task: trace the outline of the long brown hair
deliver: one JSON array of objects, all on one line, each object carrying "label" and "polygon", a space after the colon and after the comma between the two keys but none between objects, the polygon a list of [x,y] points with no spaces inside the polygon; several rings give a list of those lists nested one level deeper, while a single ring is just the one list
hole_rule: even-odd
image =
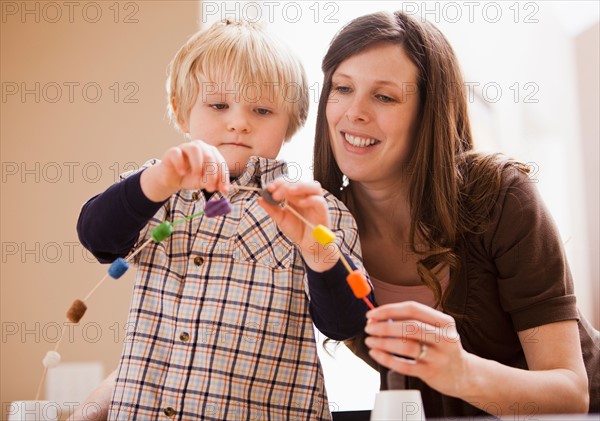
[{"label": "long brown hair", "polygon": [[[419,99],[418,127],[414,138],[408,165],[409,188],[408,195],[411,212],[409,239],[411,252],[423,254],[416,266],[423,283],[433,291],[437,304],[443,305],[442,289],[434,269],[443,266],[450,268],[451,286],[461,268],[456,249],[465,235],[482,231],[493,204],[492,198],[499,192],[501,172],[508,166],[524,167],[513,161],[503,159],[498,155],[483,155],[473,152],[473,143],[468,114],[465,87],[459,64],[452,48],[442,33],[430,23],[418,20],[399,11],[394,13],[381,12],[362,16],[352,21],[339,31],[332,41],[322,63],[324,79],[318,110],[314,155],[314,177],[321,185],[346,203],[354,215],[358,216],[352,200],[352,189],[343,189],[344,177],[333,155],[326,116],[326,107],[330,95],[332,75],[344,60],[376,44],[389,43],[400,45],[418,69],[417,80]],[[415,237],[424,240],[429,250],[425,253],[415,251]]]}]

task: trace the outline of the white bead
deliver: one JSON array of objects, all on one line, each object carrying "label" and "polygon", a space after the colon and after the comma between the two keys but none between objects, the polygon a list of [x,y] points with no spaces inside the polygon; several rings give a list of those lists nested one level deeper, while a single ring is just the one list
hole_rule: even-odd
[{"label": "white bead", "polygon": [[48,351],[45,356],[43,360],[43,363],[44,367],[49,368],[53,368],[59,365],[61,360],[61,356],[58,352],[54,351]]}]

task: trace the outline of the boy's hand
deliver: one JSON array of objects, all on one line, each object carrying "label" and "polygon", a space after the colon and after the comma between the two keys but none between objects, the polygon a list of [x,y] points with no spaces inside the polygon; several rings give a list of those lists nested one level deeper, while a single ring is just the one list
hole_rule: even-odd
[{"label": "boy's hand", "polygon": [[[322,272],[333,267],[337,259],[330,259],[334,250],[330,247],[324,247],[316,241],[312,234],[313,229],[307,225],[289,210],[267,203],[263,198],[259,198],[258,202],[278,225],[282,232],[299,247],[305,261],[308,266],[315,271]],[[291,183],[280,178],[265,187],[271,194],[274,200],[279,201],[285,199],[287,205],[292,207],[313,225],[329,225],[329,216],[328,207],[319,182],[301,182]]]},{"label": "boy's hand", "polygon": [[170,148],[162,157],[161,162],[149,168],[142,173],[140,181],[143,192],[151,201],[158,202],[166,200],[173,194],[182,189],[190,190],[203,189],[210,191],[220,191],[227,194],[230,187],[228,167],[225,160],[217,148],[196,139],[196,141],[189,142]]}]

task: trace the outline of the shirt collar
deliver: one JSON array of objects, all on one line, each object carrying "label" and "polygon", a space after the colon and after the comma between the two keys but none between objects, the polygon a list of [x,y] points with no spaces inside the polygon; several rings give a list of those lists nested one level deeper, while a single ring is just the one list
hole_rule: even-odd
[{"label": "shirt collar", "polygon": [[287,175],[287,163],[280,160],[254,156],[250,156],[242,173],[239,177],[232,181],[232,185],[253,186],[262,188],[279,177]]}]

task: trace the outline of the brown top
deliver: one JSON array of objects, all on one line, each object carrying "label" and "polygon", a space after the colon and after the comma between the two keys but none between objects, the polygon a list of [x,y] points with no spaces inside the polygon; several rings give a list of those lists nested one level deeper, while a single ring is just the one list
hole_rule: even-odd
[{"label": "brown top", "polygon": [[[527,365],[521,344],[516,332],[559,321],[578,320],[583,355],[589,379],[590,401],[590,412],[600,412],[600,336],[578,312],[571,275],[558,232],[535,187],[535,183],[519,171],[511,170],[503,175],[501,188],[491,215],[490,223],[484,233],[470,236],[457,252],[461,257],[461,272],[455,285],[451,285],[445,308],[447,312],[462,315],[455,320],[464,350],[484,358],[495,360],[505,365],[526,369]],[[471,416],[484,414],[481,410],[459,399],[440,394],[417,378],[400,376],[381,368],[382,389],[393,388],[419,389],[422,394],[426,417]],[[366,349],[355,349],[364,346],[364,340],[353,341],[356,354],[368,360]],[[501,417],[512,414],[496,414]],[[496,408],[489,408],[493,414]]]}]

